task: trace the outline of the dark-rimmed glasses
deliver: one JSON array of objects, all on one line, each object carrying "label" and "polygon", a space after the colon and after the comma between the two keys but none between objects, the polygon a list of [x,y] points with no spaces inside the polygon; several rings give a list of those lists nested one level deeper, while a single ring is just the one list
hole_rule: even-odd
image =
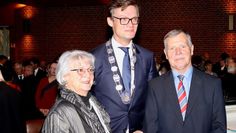
[{"label": "dark-rimmed glasses", "polygon": [[79,68],[70,70],[71,71],[75,71],[80,75],[82,75],[86,73],[87,71],[89,74],[93,74],[95,69],[91,67],[92,68],[86,68],[88,69],[83,68]]},{"label": "dark-rimmed glasses", "polygon": [[123,25],[127,25],[131,20],[131,22],[133,25],[137,25],[139,22],[139,17],[127,18],[121,18],[113,16],[111,17],[119,20],[120,20],[120,24]]}]

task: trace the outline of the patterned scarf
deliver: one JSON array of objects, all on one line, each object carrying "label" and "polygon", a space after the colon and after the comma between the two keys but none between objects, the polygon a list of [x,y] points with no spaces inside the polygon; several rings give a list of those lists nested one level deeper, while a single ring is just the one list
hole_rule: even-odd
[{"label": "patterned scarf", "polygon": [[[61,89],[60,94],[61,92],[61,97],[75,105],[77,111],[84,119],[88,125],[92,130],[92,133],[110,133],[111,131],[110,127],[109,126],[110,120],[109,116],[104,109],[98,102],[95,97],[91,95],[91,96],[89,99],[90,107],[84,103],[80,96],[74,92],[67,89]],[[90,95],[89,93],[88,95]]]}]

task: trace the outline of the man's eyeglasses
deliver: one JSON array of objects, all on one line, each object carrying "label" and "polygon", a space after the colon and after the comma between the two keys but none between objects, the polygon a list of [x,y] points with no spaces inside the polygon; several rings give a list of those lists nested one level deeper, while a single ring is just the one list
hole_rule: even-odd
[{"label": "man's eyeglasses", "polygon": [[139,17],[127,18],[120,18],[113,16],[112,17],[112,18],[119,19],[120,20],[120,24],[123,25],[127,25],[131,20],[131,22],[133,25],[137,25],[139,22]]},{"label": "man's eyeglasses", "polygon": [[94,68],[89,68],[85,69],[83,68],[79,68],[77,69],[73,69],[70,71],[75,71],[79,74],[82,75],[86,73],[87,71],[89,74],[93,74],[94,72]]}]

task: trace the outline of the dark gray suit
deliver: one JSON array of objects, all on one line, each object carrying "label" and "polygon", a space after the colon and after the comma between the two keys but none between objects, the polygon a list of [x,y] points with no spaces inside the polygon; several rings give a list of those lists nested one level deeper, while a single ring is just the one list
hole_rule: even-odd
[{"label": "dark gray suit", "polygon": [[137,60],[135,64],[135,80],[134,78],[135,86],[135,90],[130,105],[123,104],[119,95],[115,88],[115,84],[113,80],[113,76],[110,65],[108,61],[108,53],[107,55],[105,44],[103,44],[92,51],[92,54],[96,57],[95,64],[95,84],[92,89],[93,93],[97,98],[104,106],[106,110],[109,114],[111,119],[111,123],[112,133],[123,133],[129,123],[130,132],[140,129],[142,129],[142,125],[144,114],[145,102],[147,91],[148,81],[152,79],[157,76],[157,72],[153,56],[153,53],[135,44],[136,50],[136,54]]},{"label": "dark gray suit", "polygon": [[214,77],[206,74],[194,68],[192,78],[188,102],[188,106],[184,122],[183,123],[175,87],[174,82],[173,76],[171,71],[164,75],[160,77],[154,79],[150,82],[149,86],[149,90],[146,103],[144,131],[146,133],[222,133],[226,132],[226,117],[223,97],[222,92],[220,79]]}]

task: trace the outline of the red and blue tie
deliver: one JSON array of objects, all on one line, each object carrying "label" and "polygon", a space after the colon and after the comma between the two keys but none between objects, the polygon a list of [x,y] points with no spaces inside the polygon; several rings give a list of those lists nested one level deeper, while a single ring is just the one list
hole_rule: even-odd
[{"label": "red and blue tie", "polygon": [[187,108],[187,97],[185,89],[183,83],[184,75],[180,75],[176,76],[179,78],[178,90],[177,94],[178,92],[178,99],[182,115],[184,121],[185,117],[185,116]]}]

